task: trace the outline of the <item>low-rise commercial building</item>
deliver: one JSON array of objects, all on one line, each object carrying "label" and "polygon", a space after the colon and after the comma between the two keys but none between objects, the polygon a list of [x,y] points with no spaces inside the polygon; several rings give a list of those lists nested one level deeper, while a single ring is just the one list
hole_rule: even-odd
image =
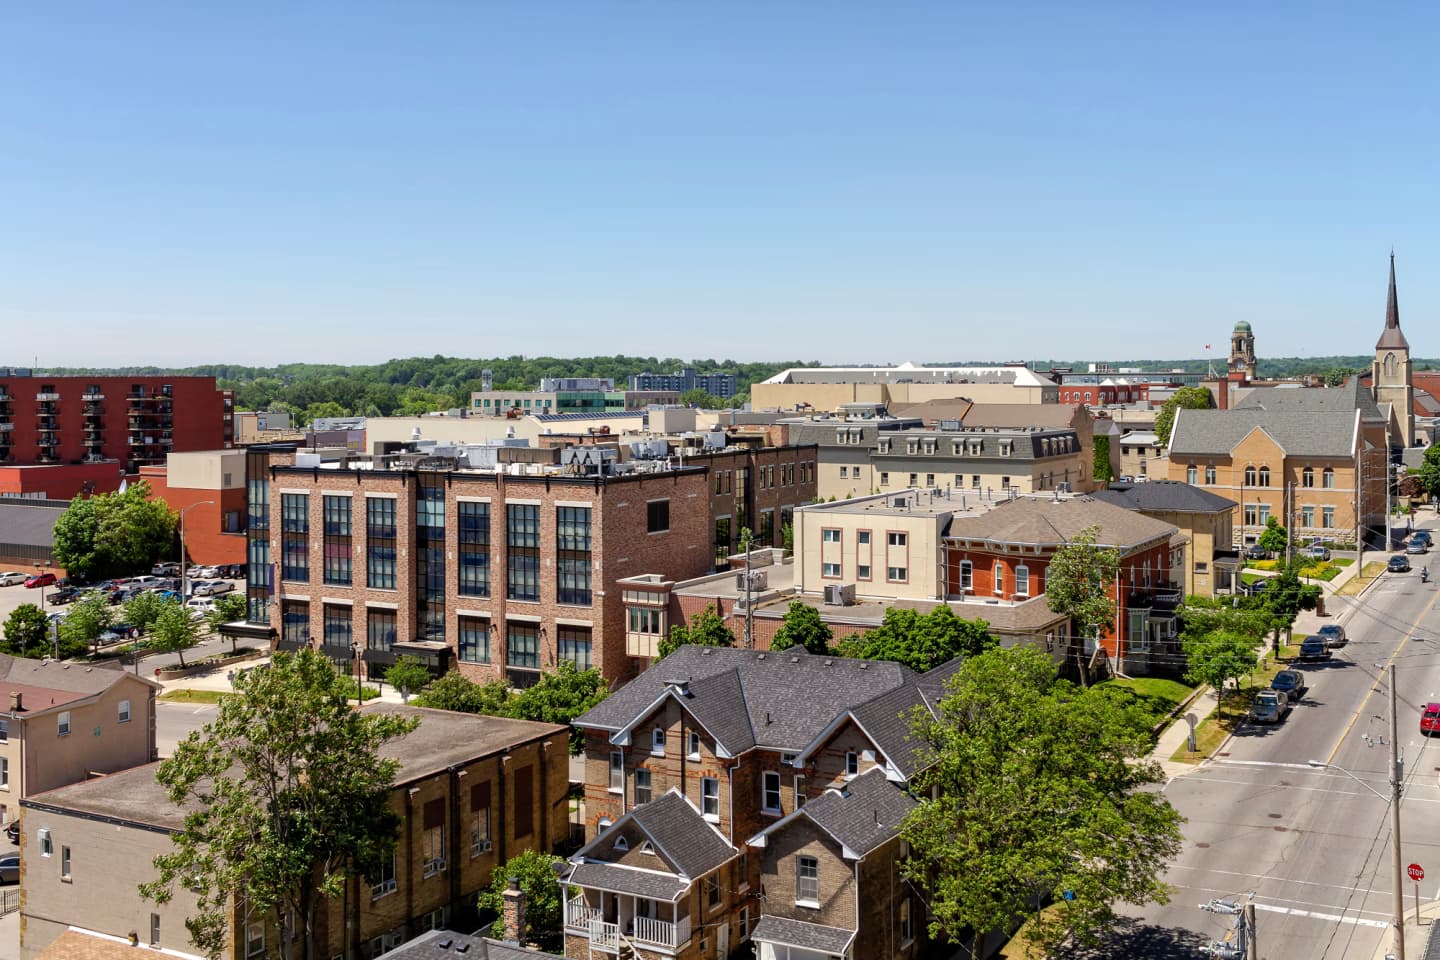
[{"label": "low-rise commercial building", "polygon": [[243,564],[246,558],[245,519],[245,453],[240,449],[169,454],[164,465],[142,467],[140,477],[151,485],[153,499],[160,499],[175,513],[184,515],[185,548],[189,564]]},{"label": "low-rise commercial building", "polygon": [[987,403],[1057,404],[1060,389],[1053,379],[1018,363],[979,367],[924,367],[907,363],[896,366],[832,368],[810,367],[790,368],[751,386],[751,408],[835,412],[847,404],[860,403],[876,404],[886,407],[960,398]]}]

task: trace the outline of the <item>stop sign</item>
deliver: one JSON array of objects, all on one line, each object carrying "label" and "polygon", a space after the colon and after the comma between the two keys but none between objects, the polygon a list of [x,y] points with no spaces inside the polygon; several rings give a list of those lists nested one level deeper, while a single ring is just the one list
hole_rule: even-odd
[{"label": "stop sign", "polygon": [[1412,863],[1407,866],[1407,874],[1413,881],[1418,882],[1424,879],[1424,869],[1418,864]]}]

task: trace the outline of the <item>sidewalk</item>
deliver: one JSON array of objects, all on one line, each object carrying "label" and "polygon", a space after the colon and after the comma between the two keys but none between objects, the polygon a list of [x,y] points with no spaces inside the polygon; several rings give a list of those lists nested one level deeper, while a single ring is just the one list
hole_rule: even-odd
[{"label": "sidewalk", "polygon": [[[1182,714],[1162,732],[1149,756],[1160,765],[1168,781],[1197,770],[1199,765],[1175,761],[1170,758],[1186,744],[1189,734],[1189,725]],[[1214,713],[1218,705],[1218,701],[1212,688],[1207,686],[1201,689],[1186,711],[1195,715],[1197,728],[1203,721]]]},{"label": "sidewalk", "polygon": [[[186,689],[231,692],[233,688],[230,677],[232,671],[268,665],[269,657],[238,663],[225,668],[217,668],[170,680],[156,681],[161,684],[164,692]],[[369,698],[366,703],[386,702],[399,704],[404,701],[397,690],[389,684],[373,681],[365,681],[366,686],[378,687],[380,693],[378,697]],[[351,692],[354,692],[353,677],[351,683]]]},{"label": "sidewalk", "polygon": [[[1425,953],[1425,948],[1433,934],[1436,943],[1440,945],[1440,932],[1435,925],[1440,917],[1440,901],[1422,901],[1420,911],[1421,919],[1417,926],[1413,896],[1413,885],[1407,880],[1404,885],[1408,886],[1404,919],[1405,954],[1407,958],[1420,958],[1433,955]],[[1384,960],[1392,955],[1393,938],[1391,929],[1387,926],[1373,955],[1374,960]]]}]

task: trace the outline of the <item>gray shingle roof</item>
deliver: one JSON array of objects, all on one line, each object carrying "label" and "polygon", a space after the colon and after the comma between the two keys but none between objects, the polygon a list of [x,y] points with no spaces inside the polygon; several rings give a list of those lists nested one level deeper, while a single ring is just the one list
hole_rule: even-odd
[{"label": "gray shingle roof", "polygon": [[576,865],[567,881],[572,884],[585,887],[673,902],[689,889],[691,881],[679,877],[607,863],[582,863]]},{"label": "gray shingle roof", "polygon": [[1200,455],[1228,456],[1236,445],[1257,428],[1263,429],[1289,456],[1343,458],[1353,457],[1358,415],[1355,410],[1298,411],[1294,410],[1277,411],[1253,407],[1227,410],[1196,410],[1182,409],[1177,411],[1169,449],[1171,456]]},{"label": "gray shingle roof", "polygon": [[[688,682],[688,693],[676,695],[679,703],[734,755],[754,745],[798,753],[839,713],[897,687],[915,675],[900,664],[810,655],[794,649],[778,653],[736,649],[686,646],[670,655],[575,721],[578,726],[616,732],[639,720],[675,680]],[[826,708],[816,709],[821,696]],[[718,676],[716,683],[701,682]]]},{"label": "gray shingle roof", "polygon": [[681,872],[692,879],[712,872],[738,853],[677,790],[673,789],[654,801],[633,808],[633,821],[670,857]]},{"label": "gray shingle roof", "polygon": [[[448,930],[432,930],[379,956],[376,960],[454,960],[458,957],[464,960],[544,960],[561,956],[483,937],[463,934]],[[448,945],[441,947],[442,942]]]},{"label": "gray shingle roof", "polygon": [[844,845],[849,850],[860,857],[898,835],[900,824],[916,803],[901,787],[888,781],[878,766],[849,781],[843,790],[830,790],[800,807],[800,812]]},{"label": "gray shingle roof", "polygon": [[1086,496],[1055,499],[1024,497],[997,505],[981,515],[954,517],[945,534],[946,538],[1009,544],[1060,545],[1094,524],[1100,527],[1097,539],[1100,545],[1127,548],[1161,537],[1168,537],[1174,530],[1173,526],[1122,507]]},{"label": "gray shingle roof", "polygon": [[1235,502],[1192,485],[1179,481],[1153,480],[1145,483],[1133,484],[1113,484],[1107,489],[1092,494],[1096,499],[1129,509],[1156,512],[1197,513],[1216,513],[1231,510],[1236,506]]},{"label": "gray shingle roof", "polygon": [[854,931],[775,916],[767,915],[761,917],[752,931],[752,939],[763,942],[786,944],[804,949],[839,955],[844,953],[855,936]]},{"label": "gray shingle roof", "polygon": [[1357,376],[1342,386],[1331,388],[1275,387],[1251,389],[1233,408],[1237,410],[1261,409],[1273,412],[1352,412],[1358,409],[1366,420],[1382,419],[1382,414],[1372,392]]},{"label": "gray shingle roof", "polygon": [[[883,694],[852,709],[851,714],[875,743],[876,747],[908,778],[920,769],[925,748],[924,744],[911,736],[910,716],[916,708],[933,709],[933,698],[928,698],[919,683],[911,683]],[[961,660],[957,658],[953,663],[959,664]]]}]

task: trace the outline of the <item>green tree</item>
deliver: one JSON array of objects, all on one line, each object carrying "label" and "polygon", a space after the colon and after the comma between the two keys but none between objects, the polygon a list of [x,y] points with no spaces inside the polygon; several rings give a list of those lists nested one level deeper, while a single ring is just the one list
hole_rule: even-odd
[{"label": "green tree", "polygon": [[1087,527],[1055,551],[1045,571],[1045,597],[1051,611],[1069,617],[1079,638],[1097,637],[1113,627],[1116,611],[1116,603],[1110,592],[1117,578],[1120,557],[1116,549],[1096,545],[1100,529],[1097,525]]},{"label": "green tree", "polygon": [[157,559],[174,554],[175,518],[163,501],[150,499],[151,491],[147,482],[141,480],[125,491],[74,499],[55,523],[55,561],[72,575],[87,578],[127,574],[150,567]]},{"label": "green tree", "polygon": [[902,872],[923,891],[932,913],[931,933],[954,942],[968,932],[975,957],[987,931],[1011,928],[1053,900],[1055,913],[1037,921],[1038,944],[1048,952],[1070,931],[1081,944],[1093,944],[1114,919],[1114,904],[1165,903],[1170,893],[1160,876],[1181,848],[1180,817],[1154,786],[1165,779],[1157,764],[1145,759],[1151,743],[1145,711],[1098,688],[1082,689],[1057,678],[1056,666],[1044,652],[1017,646],[969,658],[949,681],[935,717],[925,714],[915,721],[915,735],[926,746],[926,755],[911,790],[919,800],[901,829],[912,850]]},{"label": "green tree", "polygon": [[60,636],[63,647],[62,654],[68,657],[84,653],[114,621],[113,609],[104,595],[98,591],[87,591],[74,602],[70,611],[60,625]]},{"label": "green tree", "polygon": [[[248,601],[243,593],[228,593],[215,598],[214,606],[204,615],[212,633],[218,634],[223,625],[245,620]],[[232,643],[232,653],[238,653],[238,636],[232,633],[230,638]]]},{"label": "green tree", "polygon": [[532,943],[546,950],[554,950],[562,947],[561,918],[561,887],[556,881],[555,865],[563,859],[550,853],[530,849],[513,857],[494,871],[491,887],[479,893],[478,906],[481,912],[501,914],[491,927],[490,936],[502,940],[505,935],[503,917],[504,891],[509,887],[509,878],[516,878],[518,887],[525,895],[525,930],[519,932],[522,942]]},{"label": "green tree", "polygon": [[[572,662],[561,661],[554,672],[545,673],[537,683],[521,692],[509,705],[509,715],[522,719],[570,726],[573,720],[604,700],[609,690],[599,671],[594,669],[578,670]],[[583,734],[572,727],[570,734],[570,752],[577,755],[583,747]]]},{"label": "green tree", "polygon": [[123,608],[125,621],[143,633],[149,630],[165,607],[166,601],[154,592],[146,591],[137,594],[124,602]]},{"label": "green tree", "polygon": [[661,639],[657,647],[657,662],[685,644],[716,647],[733,647],[736,642],[735,636],[714,605],[708,605],[703,611],[694,615],[688,624],[677,624],[671,627],[669,635]]},{"label": "green tree", "polygon": [[50,623],[43,609],[34,604],[24,603],[14,608],[3,625],[3,652],[15,656],[31,658],[42,657],[51,654]]},{"label": "green tree", "polygon": [[1191,683],[1207,683],[1216,690],[1222,712],[1224,704],[1223,693],[1226,682],[1233,680],[1238,685],[1239,679],[1253,671],[1257,664],[1257,641],[1249,635],[1222,629],[1201,634],[1182,634],[1182,648],[1187,660],[1187,678]]},{"label": "green tree", "polygon": [[729,404],[700,388],[694,388],[683,393],[680,398],[682,405],[693,406],[709,410],[726,408]]},{"label": "green tree", "polygon": [[1317,607],[1321,591],[1319,587],[1303,583],[1299,576],[1299,571],[1307,562],[1299,556],[1293,558],[1276,576],[1272,577],[1261,601],[1273,618],[1275,653],[1279,655],[1280,629],[1284,630],[1288,635],[1300,611],[1313,610]]},{"label": "green tree", "polygon": [[781,625],[776,631],[771,642],[771,650],[783,650],[798,646],[813,654],[824,654],[828,652],[832,634],[830,627],[823,622],[817,609],[799,600],[793,600],[788,607]]},{"label": "green tree", "polygon": [[415,656],[406,654],[397,657],[395,662],[385,671],[385,679],[401,693],[403,702],[408,703],[412,693],[419,693],[433,678],[429,669]]},{"label": "green tree", "polygon": [[794,533],[793,524],[786,523],[782,525],[782,544],[785,556],[789,556],[793,555],[794,543]]},{"label": "green tree", "polygon": [[65,511],[57,518],[53,530],[53,553],[56,563],[64,568],[72,577],[89,578],[102,572],[104,560],[97,551],[101,497],[78,497],[71,500]]},{"label": "green tree", "polygon": [[881,625],[872,631],[843,639],[836,649],[842,656],[898,662],[917,672],[926,672],[961,656],[972,657],[994,648],[999,642],[989,633],[987,621],[961,619],[946,605],[941,604],[927,614],[911,609],[894,607],[887,609]]},{"label": "green tree", "polygon": [[453,670],[431,681],[415,698],[415,705],[422,707],[496,716],[509,716],[512,697],[508,684],[501,679],[482,685],[469,680],[458,672]]},{"label": "green tree", "polygon": [[1272,554],[1280,554],[1284,552],[1289,542],[1288,534],[1286,530],[1274,516],[1268,516],[1264,527],[1258,539],[1258,546]]},{"label": "green tree", "polygon": [[342,417],[349,415],[349,411],[338,403],[334,401],[324,401],[312,404],[306,408],[304,416],[305,424],[313,424],[316,419]]},{"label": "green tree", "polygon": [[1093,461],[1092,478],[1103,483],[1107,483],[1114,479],[1115,475],[1111,459],[1110,439],[1109,435],[1095,435],[1093,439]]},{"label": "green tree", "polygon": [[1350,373],[1347,369],[1335,367],[1328,370],[1324,373],[1324,385],[1331,388],[1342,386]]},{"label": "green tree", "polygon": [[1198,386],[1178,388],[1163,404],[1156,416],[1154,430],[1162,446],[1168,446],[1177,410],[1182,409],[1209,409],[1213,407],[1213,398],[1208,389]]},{"label": "green tree", "polygon": [[1425,450],[1422,463],[1417,474],[1425,492],[1430,497],[1440,497],[1440,444],[1433,444]]},{"label": "green tree", "polygon": [[307,650],[275,655],[268,669],[247,671],[235,677],[236,696],[222,699],[217,717],[185,739],[155,775],[173,803],[185,810],[184,828],[172,837],[174,851],[155,857],[156,880],[140,885],[142,895],[158,904],[168,903],[178,882],[198,892],[197,912],[185,921],[194,942],[211,959],[220,956],[230,936],[229,913],[240,902],[278,927],[280,956],[290,960],[297,946],[306,960],[324,950],[315,935],[319,902],[342,897],[350,873],[373,876],[394,848],[400,819],[390,806],[397,760],[379,757],[380,748],[414,729],[417,721],[388,713],[356,711],[347,702],[348,686],[324,657]]},{"label": "green tree", "polygon": [[184,651],[193,648],[198,642],[198,623],[183,606],[177,602],[171,601],[166,604],[152,624],[148,647],[152,652],[163,653],[178,653],[180,666],[185,667]]}]

